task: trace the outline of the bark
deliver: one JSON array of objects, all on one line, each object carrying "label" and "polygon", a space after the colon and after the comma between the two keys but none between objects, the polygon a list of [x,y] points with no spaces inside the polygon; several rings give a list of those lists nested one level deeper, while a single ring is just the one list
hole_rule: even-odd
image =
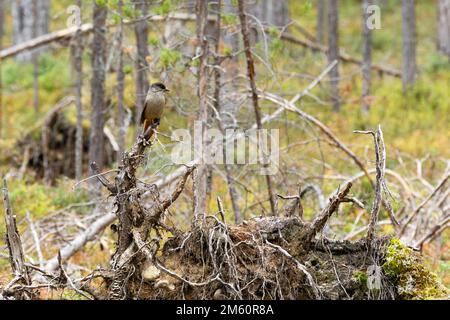
[{"label": "bark", "polygon": [[[218,5],[216,25],[215,44],[215,65],[217,66],[214,70],[214,80],[215,84],[214,99],[214,105],[216,109],[220,116],[218,120],[218,126],[223,136],[226,130],[226,124],[224,121],[224,114],[220,111],[222,111],[222,101],[221,97],[222,79],[221,71],[219,67],[220,65],[220,60],[219,56],[220,52],[221,32],[221,20],[222,4],[222,0],[218,0]],[[229,164],[225,163],[224,168],[231,202],[234,214],[236,224],[240,224],[242,221],[242,217],[239,211],[237,200],[237,193],[232,176],[231,167]],[[226,150],[225,144],[223,144],[223,154],[225,154]]]},{"label": "bark", "polygon": [[[250,84],[252,95],[252,100],[255,114],[257,129],[262,130],[263,128],[261,118],[261,113],[259,105],[258,98],[255,75],[255,70],[253,56],[251,50],[250,38],[247,20],[247,16],[245,12],[245,0],[239,0],[238,2],[240,23],[241,23],[241,30],[244,44],[244,48],[246,56],[247,66],[247,72]],[[277,213],[276,203],[275,196],[273,190],[271,175],[267,174],[265,175],[272,215],[276,215]],[[268,161],[264,161],[264,168],[268,165]]]},{"label": "bark", "polygon": [[265,21],[267,24],[279,27],[285,27],[289,22],[289,9],[287,0],[266,0],[262,3],[265,5]]},{"label": "bark", "polygon": [[[16,278],[25,285],[30,285],[31,281],[25,262],[24,255],[21,238],[17,228],[15,215],[13,213],[10,201],[9,196],[8,188],[6,178],[3,178],[3,196],[5,212],[6,238],[6,244],[8,248],[11,267],[13,272],[14,277]],[[28,299],[32,296],[26,291],[22,293],[22,295],[17,299]]]},{"label": "bark", "polygon": [[[65,29],[59,30],[26,42],[20,45],[15,45],[1,51],[0,54],[0,59],[12,57],[26,50],[41,47],[53,42],[66,40],[72,38],[76,32],[76,28],[73,27]],[[288,32],[282,32],[279,39],[308,48],[314,51],[319,51],[325,53],[329,52],[327,47],[306,39],[298,39]],[[372,70],[378,72],[378,73],[400,78],[402,76],[401,71],[395,69],[387,65],[376,64],[372,64]],[[340,51],[339,55],[339,59],[347,63],[358,65],[362,65],[362,60]],[[172,19],[182,21],[192,21],[196,19],[196,16],[192,14],[182,13],[175,13],[168,16]],[[81,31],[82,35],[86,35],[92,32],[93,28],[92,24],[83,24],[81,27]],[[156,15],[147,19],[156,22],[165,21],[165,17]],[[235,36],[236,33],[230,34],[228,33],[224,35],[224,43],[231,36],[233,39],[238,40]],[[129,21],[125,20],[124,25],[136,24],[138,21]],[[215,16],[209,16],[207,20],[214,20]],[[264,27],[265,33],[269,32],[270,28]],[[237,60],[235,55],[231,60]],[[237,43],[235,48],[238,48]]]},{"label": "bark", "polygon": [[324,44],[325,29],[325,25],[326,21],[325,16],[326,18],[326,0],[318,0],[317,5],[317,29],[316,42],[320,44]]},{"label": "bark", "polygon": [[[142,20],[135,24],[135,28],[134,29],[135,33],[137,50],[136,65],[136,112],[135,121],[138,128],[140,125],[140,117],[144,104],[146,95],[149,88],[147,71],[148,65],[146,58],[149,54],[148,47],[148,24],[146,20]],[[145,16],[148,12],[148,5],[146,1],[137,0],[133,0],[135,5],[135,9],[140,11],[142,16]]]},{"label": "bark", "polygon": [[[36,115],[39,111],[39,54],[35,49],[32,54],[33,72],[33,102],[34,108]],[[38,36],[39,14],[38,1],[33,1],[32,6],[32,12],[33,24],[32,35],[34,39]]]},{"label": "bark", "polygon": [[404,93],[414,84],[417,72],[416,68],[416,37],[415,4],[415,0],[402,0],[402,22],[403,44],[403,51],[402,74],[403,87]]},{"label": "bark", "polygon": [[[207,3],[202,0],[197,0],[196,4],[197,24],[197,37],[201,52],[198,71],[198,87],[199,107],[198,120],[201,126],[200,131],[202,135],[208,120],[208,106],[207,95],[208,73],[208,68],[207,66],[209,51],[208,43],[206,37],[207,18],[208,12]],[[203,156],[205,149],[204,139],[202,139],[202,145],[195,151],[200,153],[202,160],[195,170],[194,173],[194,210],[195,222],[199,219],[203,220],[205,215],[206,205],[207,179],[207,166],[204,162]]]},{"label": "bark", "polygon": [[439,0],[438,3],[438,49],[450,58],[450,0]]},{"label": "bark", "polygon": [[[327,3],[329,4],[328,21],[328,60],[330,64],[335,60],[339,59],[339,29],[338,4],[339,0],[331,0]],[[339,79],[339,73],[338,64],[331,70],[330,74],[331,96],[332,94],[333,108],[337,113],[340,109]]]},{"label": "bark", "polygon": [[[238,50],[239,46],[239,33],[233,27],[231,28],[226,28],[223,32],[223,34],[222,39],[225,44],[232,49],[232,52],[236,52]],[[233,0],[224,0],[223,3],[223,10],[224,14],[237,14],[237,11],[235,6],[233,6]],[[233,60],[237,60],[237,56],[236,58],[233,58]]]},{"label": "bark", "polygon": [[[123,49],[122,50],[123,40],[123,20],[124,19],[120,18],[120,22],[118,38],[118,46],[119,54],[118,58],[119,60],[117,74],[118,113],[118,140],[119,150],[117,156],[117,162],[120,166],[125,145],[126,130],[124,120],[125,122],[124,96],[124,84],[125,76],[123,68],[124,68]],[[119,0],[118,6],[119,8],[119,15],[122,16],[123,10],[123,0]]]},{"label": "bark", "polygon": [[364,114],[368,114],[370,107],[370,97],[371,79],[372,57],[372,33],[367,24],[368,19],[369,15],[367,11],[368,6],[372,4],[370,0],[363,0],[363,6],[362,4],[363,14],[363,58],[362,71],[363,75],[362,94],[362,109]]},{"label": "bark", "polygon": [[106,31],[105,26],[107,14],[107,10],[106,7],[98,5],[96,1],[94,4],[93,16],[94,22],[94,35],[92,43],[92,55],[91,59],[92,67],[91,92],[91,102],[92,108],[90,137],[89,154],[90,163],[95,162],[101,168],[104,166],[104,157],[103,153],[104,147],[104,138],[103,131],[105,120],[105,73],[106,51]]},{"label": "bark", "polygon": [[76,130],[75,153],[75,177],[77,181],[81,180],[83,172],[82,173],[83,159],[83,128],[82,124],[83,120],[82,89],[83,82],[82,67],[82,59],[83,47],[81,29],[81,18],[82,0],[77,0],[77,5],[80,9],[80,23],[77,27],[77,30],[75,34],[74,41],[75,43],[72,49],[75,77],[75,88],[76,110],[77,119],[76,122]]},{"label": "bark", "polygon": [[[261,28],[259,24],[260,23],[265,26],[273,26],[281,28],[287,26],[289,23],[289,9],[287,0],[260,0],[262,1],[251,2],[254,4],[248,6],[248,11],[254,18],[248,20],[251,27],[255,41],[261,40]],[[255,17],[259,22],[254,21]]]},{"label": "bark", "polygon": [[[18,0],[16,1],[11,1],[12,5],[13,29],[13,40],[14,44],[19,44],[27,41],[38,35],[42,35],[48,33],[49,25],[49,15],[50,5],[49,0]],[[30,61],[32,57],[32,52],[24,52],[15,57],[20,61]],[[35,28],[33,16],[34,15],[33,8],[35,3],[36,5],[37,19]]]},{"label": "bark", "polygon": [[[2,137],[3,125],[3,95],[2,90],[3,86],[2,79],[2,61],[0,58],[0,138]],[[4,26],[4,4],[5,6],[4,0],[1,0],[0,3],[0,52],[3,48],[3,44]]]}]

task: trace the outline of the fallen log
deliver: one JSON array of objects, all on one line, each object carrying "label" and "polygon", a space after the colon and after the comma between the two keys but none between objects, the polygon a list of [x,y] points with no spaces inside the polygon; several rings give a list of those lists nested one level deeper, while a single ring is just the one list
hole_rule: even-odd
[{"label": "fallen log", "polygon": [[[49,43],[69,39],[75,36],[78,29],[79,28],[75,26],[69,28],[57,31],[44,35],[38,37],[17,45],[4,49],[0,51],[0,60],[14,56],[23,51],[37,48],[49,44]],[[142,20],[147,20],[156,22],[169,20],[194,21],[196,20],[196,15],[185,13],[174,13],[167,16],[155,15],[150,15],[134,20],[125,20],[123,24],[130,25]],[[305,40],[297,38],[284,30],[279,36],[282,40],[317,51],[324,53],[328,53],[328,48],[322,45],[306,39]],[[372,69],[377,72],[386,74],[392,76],[401,78],[401,71],[395,69],[389,66],[377,64],[372,64]],[[341,50],[339,54],[339,59],[346,62],[362,66],[362,60],[354,57],[346,53]],[[91,23],[80,25],[81,35],[89,34],[94,29]],[[212,22],[216,20],[216,16],[209,16],[208,20]],[[264,27],[264,32],[269,33],[272,31],[269,27]],[[116,26],[112,24],[107,27],[113,27]]]}]

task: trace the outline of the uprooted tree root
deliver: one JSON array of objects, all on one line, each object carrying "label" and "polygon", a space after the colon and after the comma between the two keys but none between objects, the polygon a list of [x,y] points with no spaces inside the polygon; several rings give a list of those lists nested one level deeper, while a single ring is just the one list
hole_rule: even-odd
[{"label": "uprooted tree root", "polygon": [[[123,289],[127,298],[150,299],[363,299],[375,294],[380,298],[394,299],[396,295],[394,285],[385,279],[377,292],[370,292],[365,281],[361,280],[358,274],[365,274],[373,264],[379,264],[383,257],[369,256],[365,240],[358,242],[319,240],[303,242],[309,230],[308,225],[296,217],[286,218],[261,218],[240,226],[228,226],[214,216],[207,216],[202,227],[194,225],[189,232],[181,233],[169,239],[150,262],[145,255],[138,252],[130,264]],[[385,238],[376,241],[377,252],[383,252],[389,241]]]},{"label": "uprooted tree root", "polygon": [[[164,218],[165,211],[180,195],[188,178],[195,168],[188,168],[184,176],[178,183],[171,195],[162,200],[158,191],[139,186],[135,174],[147,146],[151,145],[141,136],[131,150],[123,156],[123,164],[113,184],[99,175],[100,182],[115,196],[116,213],[119,219],[117,248],[111,260],[111,270],[106,278],[107,292],[104,298],[115,299],[368,299],[395,299],[400,297],[397,286],[398,280],[395,276],[386,277],[382,270],[389,247],[389,238],[368,237],[357,242],[333,241],[318,237],[333,213],[337,212],[340,204],[353,201],[348,195],[353,184],[348,183],[331,196],[326,206],[311,222],[305,221],[301,213],[295,215],[293,209],[284,217],[268,217],[255,219],[238,226],[230,226],[225,222],[221,203],[218,199],[220,219],[214,215],[196,217],[187,233],[165,225]],[[148,192],[154,197],[149,208],[142,206],[141,197]],[[300,207],[299,200],[295,204]]]},{"label": "uprooted tree root", "polygon": [[[296,217],[284,218],[273,217],[256,219],[249,223],[238,226],[229,226],[214,216],[208,216],[202,226],[194,225],[190,231],[178,234],[168,239],[160,251],[154,250],[155,258],[151,260],[144,254],[145,250],[137,251],[130,261],[122,288],[123,298],[146,299],[251,299],[259,300],[286,299],[400,299],[403,295],[396,277],[384,271],[393,263],[387,260],[393,241],[386,237],[374,240],[370,254],[365,239],[357,242],[343,241],[332,241],[324,238],[305,243],[301,242],[309,226]],[[427,298],[445,297],[446,291],[441,287],[439,292],[435,291]],[[410,252],[416,264],[421,265],[420,259],[416,253]],[[419,283],[414,274],[403,274],[402,277],[411,277],[413,281]],[[152,245],[157,247],[157,243],[151,241]],[[428,271],[426,277],[433,274]],[[376,268],[380,270],[377,275]]]}]

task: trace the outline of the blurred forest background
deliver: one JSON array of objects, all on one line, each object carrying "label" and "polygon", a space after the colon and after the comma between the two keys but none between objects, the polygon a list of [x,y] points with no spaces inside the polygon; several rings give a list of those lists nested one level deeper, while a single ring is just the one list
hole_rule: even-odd
[{"label": "blurred forest background", "polygon": [[[386,146],[386,177],[394,218],[382,207],[378,223],[378,234],[396,236],[423,253],[427,265],[446,286],[450,287],[449,240],[450,106],[450,1],[371,0],[246,0],[245,4],[263,128],[280,129],[280,167],[278,173],[268,179],[255,173],[256,169],[248,165],[208,166],[204,172],[204,200],[189,181],[178,200],[168,209],[167,224],[186,230],[193,219],[194,199],[204,201],[206,213],[217,212],[217,197],[221,197],[226,220],[232,223],[272,214],[274,204],[279,211],[287,201],[284,196],[301,195],[305,218],[312,219],[333,192],[347,181],[353,181],[352,194],[366,207],[346,206],[330,219],[323,232],[331,239],[355,240],[365,236],[374,195],[371,183],[345,148],[375,177],[375,158],[372,139],[352,132],[356,130],[375,130],[381,124]],[[176,144],[170,137],[173,130],[192,127],[195,120],[205,120],[210,127],[247,129],[255,125],[255,114],[242,39],[238,0],[205,0],[204,28],[200,28],[202,15],[194,0],[57,0],[0,0],[0,78],[0,172],[7,177],[10,202],[21,234],[26,261],[45,269],[58,251],[112,211],[112,199],[91,176],[95,173],[89,165],[93,161],[112,179],[124,152],[132,146],[141,129],[138,121],[149,83],[162,82],[170,89],[169,101],[158,130],[158,140],[146,155],[145,166],[138,170],[139,180],[148,184],[157,183],[162,193],[172,184],[171,175],[181,166],[171,163],[171,150]],[[111,219],[77,249],[65,258],[69,274],[81,276],[101,265],[105,266],[115,247],[115,234],[108,227]],[[0,285],[11,280],[4,218],[0,222]],[[315,122],[286,107],[290,100],[298,109],[315,118]],[[367,27],[366,20],[371,18],[373,29]],[[272,194],[266,192],[270,179]],[[363,9],[376,4],[369,13]]]}]

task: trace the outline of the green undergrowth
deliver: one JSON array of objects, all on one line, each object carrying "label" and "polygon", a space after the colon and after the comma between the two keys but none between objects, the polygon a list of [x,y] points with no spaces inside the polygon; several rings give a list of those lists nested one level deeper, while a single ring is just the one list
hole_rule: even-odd
[{"label": "green undergrowth", "polygon": [[440,299],[445,298],[449,295],[450,291],[439,282],[436,275],[429,270],[424,264],[420,256],[411,249],[407,247],[398,239],[392,239],[387,249],[384,263],[381,267],[386,275],[395,282],[400,298],[405,299]]}]

